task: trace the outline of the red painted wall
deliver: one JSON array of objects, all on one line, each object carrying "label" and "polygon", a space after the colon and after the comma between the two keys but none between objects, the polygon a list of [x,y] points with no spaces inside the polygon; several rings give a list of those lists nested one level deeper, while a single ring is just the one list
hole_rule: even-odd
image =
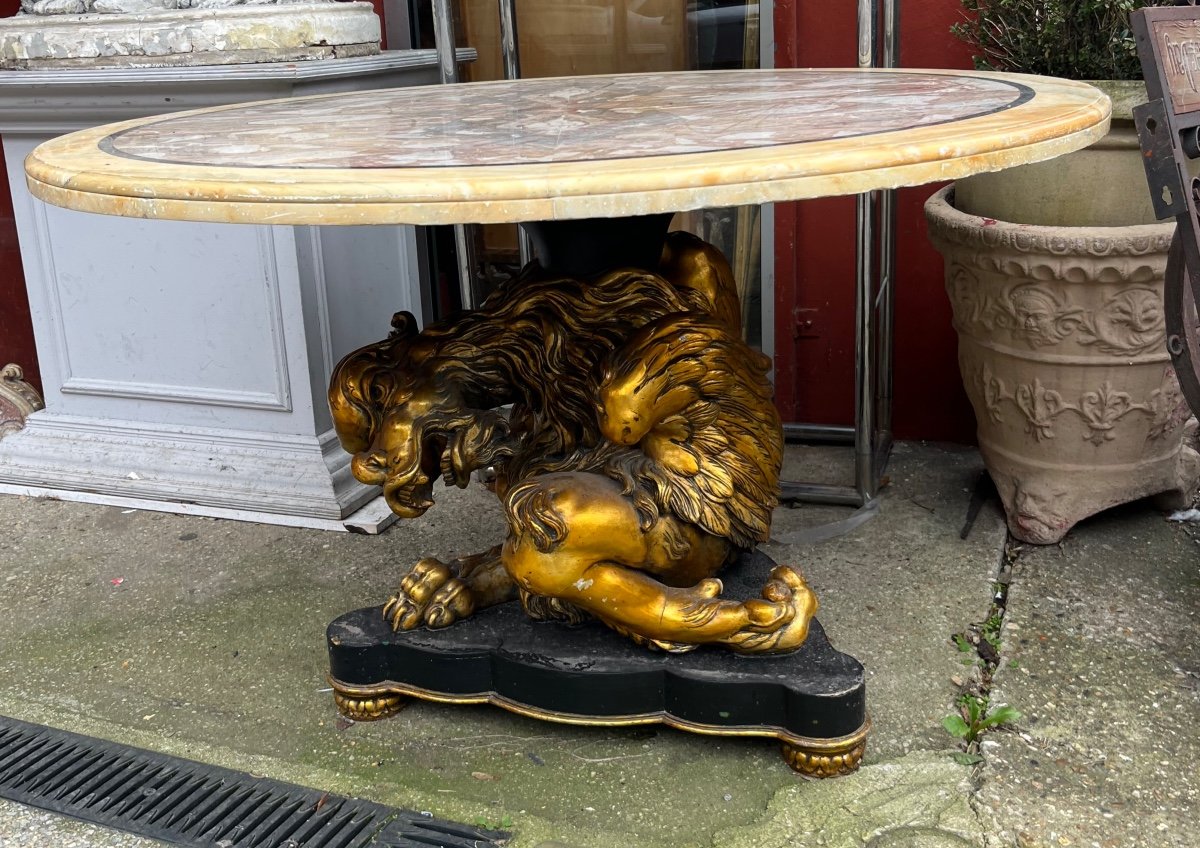
[{"label": "red painted wall", "polygon": [[[13,361],[23,367],[26,377],[40,389],[40,383],[23,273],[18,246],[12,203],[2,153],[0,153],[0,366]],[[15,14],[20,0],[0,0],[0,18]]]},{"label": "red painted wall", "polygon": [[[845,424],[853,421],[854,198],[838,198],[776,205],[776,397],[785,420]],[[894,431],[899,438],[973,442],[975,429],[973,414],[962,388],[957,366],[957,346],[942,280],[943,262],[927,241],[922,204],[939,186],[930,185],[898,191],[897,280]],[[856,63],[856,3],[813,3],[802,0],[776,0],[777,67],[846,67]],[[960,0],[903,0],[901,23],[901,64],[905,67],[971,68],[970,53],[948,30],[962,16]]]}]

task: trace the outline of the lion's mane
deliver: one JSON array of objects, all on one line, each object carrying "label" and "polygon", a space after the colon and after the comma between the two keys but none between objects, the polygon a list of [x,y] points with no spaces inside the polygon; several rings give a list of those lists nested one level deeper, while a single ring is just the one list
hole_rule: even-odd
[{"label": "lion's mane", "polygon": [[[715,305],[704,291],[678,286],[656,274],[626,268],[591,281],[523,275],[495,291],[479,308],[416,332],[410,317],[397,316],[391,338],[353,353],[339,365],[329,393],[340,438],[349,451],[366,450],[389,404],[403,403],[416,387],[429,381],[454,390],[440,394],[460,399],[461,407],[436,412],[457,422],[511,404],[506,433],[490,423],[487,433],[509,447],[487,453],[498,465],[497,493],[501,495],[533,476],[556,471],[594,471],[622,482],[648,524],[663,510],[746,547],[764,539],[778,480],[778,451],[770,451],[766,468],[737,454],[746,444],[779,437],[762,357],[730,355],[729,345],[742,345],[740,339],[725,339],[719,344],[682,347],[679,353],[712,365],[711,378],[703,381],[707,393],[690,448],[707,454],[704,479],[685,479],[646,460],[640,450],[606,441],[598,423],[598,401],[604,367],[623,356],[654,356],[647,346],[657,340],[669,345],[659,332],[637,342],[638,349],[624,350],[641,328],[673,320],[686,326],[688,314],[711,330]],[[746,416],[763,416],[763,398],[769,410],[764,421],[747,421]],[[728,496],[731,482],[742,497]]]}]

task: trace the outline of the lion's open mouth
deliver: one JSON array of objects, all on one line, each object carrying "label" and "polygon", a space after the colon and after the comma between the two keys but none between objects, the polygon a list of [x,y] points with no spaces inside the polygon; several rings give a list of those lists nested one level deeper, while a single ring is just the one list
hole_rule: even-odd
[{"label": "lion's open mouth", "polygon": [[393,512],[402,518],[415,518],[420,516],[432,506],[434,502],[432,498],[432,483],[427,481],[423,483],[413,481],[406,483],[388,480],[383,486],[385,501]]},{"label": "lion's open mouth", "polygon": [[420,516],[433,505],[433,481],[440,477],[447,486],[453,485],[464,488],[470,483],[471,470],[462,441],[457,431],[446,433],[428,433],[422,441],[421,455],[417,466],[403,473],[390,476],[383,485],[385,499],[391,509],[402,518],[411,518]]}]

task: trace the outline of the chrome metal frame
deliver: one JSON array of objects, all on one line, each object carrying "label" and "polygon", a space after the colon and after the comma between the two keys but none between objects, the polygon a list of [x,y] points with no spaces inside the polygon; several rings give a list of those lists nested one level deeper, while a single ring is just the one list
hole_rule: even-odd
[{"label": "chrome metal frame", "polygon": [[[783,482],[783,499],[860,506],[869,503],[881,489],[892,444],[893,349],[896,205],[893,189],[858,195],[856,209],[855,380],[855,420],[853,426],[786,424],[785,437],[801,441],[853,444],[855,453],[854,485],[833,486],[798,482]],[[857,63],[860,68],[899,67],[899,0],[858,0]]]},{"label": "chrome metal frame", "polygon": [[[519,54],[519,39],[515,6],[515,0],[498,0],[500,36],[504,77],[507,81],[521,78]],[[518,239],[520,263],[523,268],[534,256],[533,243],[525,229],[518,224]]]},{"label": "chrome metal frame", "polygon": [[[432,19],[441,84],[457,83],[459,79],[456,49],[457,40],[451,0],[432,0]],[[479,299],[477,275],[474,226],[470,225],[455,224],[454,231],[461,303],[464,310],[475,308]]]}]

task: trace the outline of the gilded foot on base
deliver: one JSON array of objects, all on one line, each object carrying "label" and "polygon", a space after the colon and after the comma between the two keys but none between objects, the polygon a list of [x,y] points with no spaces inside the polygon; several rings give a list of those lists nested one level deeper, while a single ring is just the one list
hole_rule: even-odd
[{"label": "gilded foot on base", "polygon": [[782,748],[783,758],[793,770],[806,777],[823,778],[842,776],[852,773],[858,769],[864,754],[866,745],[865,735],[857,735],[842,745],[824,745],[808,746],[783,743]]},{"label": "gilded foot on base", "polygon": [[354,696],[335,691],[334,696],[335,705],[340,713],[347,718],[357,722],[375,721],[387,718],[399,712],[406,706],[409,699],[398,694],[382,694],[369,697]]}]

